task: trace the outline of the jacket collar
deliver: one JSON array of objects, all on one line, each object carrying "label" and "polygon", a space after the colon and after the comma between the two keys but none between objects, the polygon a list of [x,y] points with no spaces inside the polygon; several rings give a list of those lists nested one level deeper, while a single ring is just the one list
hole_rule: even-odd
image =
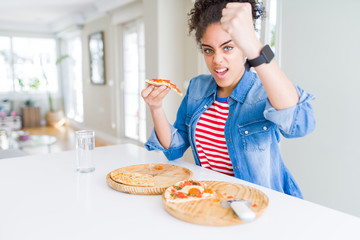
[{"label": "jacket collar", "polygon": [[206,98],[212,95],[214,98],[215,99],[217,89],[217,85],[215,80],[213,76],[211,74],[208,76],[211,76],[211,80],[212,80],[209,87],[207,92],[205,93],[204,97]]},{"label": "jacket collar", "polygon": [[245,100],[246,96],[253,85],[255,81],[255,75],[254,73],[249,70],[251,69],[246,68],[244,73],[241,79],[229,97],[239,102],[243,103]]}]

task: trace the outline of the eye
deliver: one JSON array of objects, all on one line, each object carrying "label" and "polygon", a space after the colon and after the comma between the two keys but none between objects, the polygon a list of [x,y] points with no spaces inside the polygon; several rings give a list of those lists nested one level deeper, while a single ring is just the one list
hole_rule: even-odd
[{"label": "eye", "polygon": [[226,51],[230,51],[234,48],[231,46],[225,46],[224,49]]},{"label": "eye", "polygon": [[213,53],[213,50],[208,48],[204,48],[206,49],[203,49],[203,53],[205,54],[209,54]]}]

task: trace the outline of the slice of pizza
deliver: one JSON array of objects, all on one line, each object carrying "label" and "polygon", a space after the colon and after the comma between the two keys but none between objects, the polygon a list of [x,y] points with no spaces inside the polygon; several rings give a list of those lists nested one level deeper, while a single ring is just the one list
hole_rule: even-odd
[{"label": "slice of pizza", "polygon": [[170,80],[160,79],[146,79],[145,82],[151,85],[157,86],[161,86],[164,85],[170,88],[176,92],[181,96],[183,96],[183,93],[179,90],[175,84],[170,82]]},{"label": "slice of pizza", "polygon": [[216,193],[210,189],[206,188],[207,187],[203,185],[199,182],[194,180],[189,179],[191,180],[187,180],[179,182],[172,186],[166,189],[165,193],[164,194],[165,199],[170,202],[184,202],[198,200],[215,198],[216,197]]},{"label": "slice of pizza", "polygon": [[151,187],[155,186],[155,183],[152,175],[147,174],[143,174],[135,172],[131,172],[116,170],[115,170],[110,173],[110,177],[115,181],[122,184],[134,186],[147,187]]}]

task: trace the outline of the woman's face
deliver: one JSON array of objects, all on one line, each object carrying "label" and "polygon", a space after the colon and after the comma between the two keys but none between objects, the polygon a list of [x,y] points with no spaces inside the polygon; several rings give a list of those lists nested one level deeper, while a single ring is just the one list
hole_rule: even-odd
[{"label": "woman's face", "polygon": [[243,74],[245,69],[244,64],[244,54],[233,42],[230,35],[222,29],[220,23],[215,23],[208,26],[205,32],[202,37],[201,41],[202,51],[208,68],[211,73],[215,79],[218,86],[218,95],[221,97],[228,97],[232,92],[240,80]]}]

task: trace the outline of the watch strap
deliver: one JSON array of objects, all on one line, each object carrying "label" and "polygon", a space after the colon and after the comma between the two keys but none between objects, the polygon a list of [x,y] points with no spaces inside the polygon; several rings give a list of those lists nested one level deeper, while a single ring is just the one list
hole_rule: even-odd
[{"label": "watch strap", "polygon": [[261,52],[260,56],[254,59],[250,60],[248,58],[248,62],[251,67],[256,67],[264,63],[268,63],[273,59],[274,55],[274,54],[269,45],[265,45]]}]

